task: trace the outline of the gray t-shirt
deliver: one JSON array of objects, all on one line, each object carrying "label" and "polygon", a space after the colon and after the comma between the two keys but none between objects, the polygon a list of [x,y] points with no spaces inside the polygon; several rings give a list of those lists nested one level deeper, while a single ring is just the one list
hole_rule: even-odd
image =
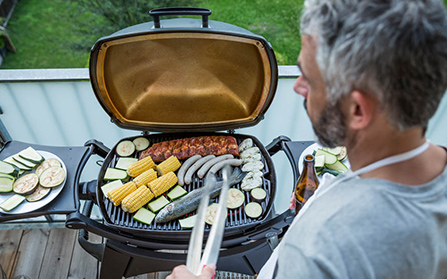
[{"label": "gray t-shirt", "polygon": [[442,174],[429,183],[418,186],[406,186],[379,179],[363,179],[355,177],[336,185],[314,201],[294,226],[289,229],[279,248],[277,278],[419,278],[447,278],[447,167]]}]

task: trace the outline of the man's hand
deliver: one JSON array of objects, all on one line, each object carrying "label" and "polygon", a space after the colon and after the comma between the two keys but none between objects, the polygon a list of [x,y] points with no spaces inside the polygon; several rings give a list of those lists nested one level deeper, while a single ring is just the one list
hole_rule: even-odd
[{"label": "man's hand", "polygon": [[216,267],[214,264],[210,264],[205,267],[202,271],[201,275],[197,276],[193,275],[187,268],[185,265],[181,265],[174,268],[171,274],[165,279],[209,279],[214,278],[214,275]]},{"label": "man's hand", "polygon": [[290,201],[289,209],[294,210],[296,209],[295,196],[295,192],[292,192],[292,195]]}]

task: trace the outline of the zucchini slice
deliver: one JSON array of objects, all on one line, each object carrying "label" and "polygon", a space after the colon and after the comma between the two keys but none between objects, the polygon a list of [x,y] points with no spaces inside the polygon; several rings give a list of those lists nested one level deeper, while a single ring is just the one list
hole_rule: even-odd
[{"label": "zucchini slice", "polygon": [[15,194],[0,204],[0,208],[1,208],[5,211],[9,211],[15,208],[16,207],[25,200],[25,197],[18,194]]},{"label": "zucchini slice", "polygon": [[130,165],[138,161],[138,158],[120,157],[122,158],[119,158],[115,166],[115,168],[121,169],[123,170],[127,170]]},{"label": "zucchini slice", "polygon": [[11,164],[15,165],[17,167],[21,170],[28,171],[28,170],[32,170],[32,167],[30,167],[26,166],[19,162],[13,159],[13,157],[10,157],[4,160],[4,161]]},{"label": "zucchini slice", "polygon": [[47,169],[51,167],[56,166],[61,167],[61,164],[58,159],[52,158],[44,161],[37,167],[35,173],[39,176]]},{"label": "zucchini slice", "polygon": [[172,189],[167,195],[171,200],[174,200],[181,197],[186,194],[187,194],[187,191],[182,187],[178,185]]},{"label": "zucchini slice", "polygon": [[133,140],[133,144],[134,144],[137,151],[141,151],[144,150],[149,147],[150,143],[149,140],[144,137],[138,137]]},{"label": "zucchini slice", "polygon": [[153,201],[148,204],[148,207],[151,211],[156,213],[157,212],[168,204],[169,204],[169,201],[163,196],[160,197]]},{"label": "zucchini slice", "polygon": [[198,215],[193,215],[183,219],[179,219],[179,222],[182,229],[189,229],[194,227],[197,216]]},{"label": "zucchini slice", "polygon": [[34,168],[37,164],[36,164],[24,159],[17,154],[12,156],[13,160],[14,160],[19,163],[23,165],[30,170]]},{"label": "zucchini slice", "polygon": [[252,200],[260,203],[261,202],[265,200],[267,196],[267,193],[264,189],[260,188],[256,188],[252,190],[251,189],[250,196]]},{"label": "zucchini slice", "polygon": [[144,223],[150,225],[154,218],[155,218],[155,214],[152,212],[143,207],[137,211],[133,217],[133,219],[134,219],[142,223]]},{"label": "zucchini slice", "polygon": [[126,180],[128,176],[126,171],[124,170],[119,169],[115,168],[107,168],[107,169],[104,176],[104,180],[108,181],[115,180]]},{"label": "zucchini slice", "polygon": [[29,147],[23,150],[18,153],[18,156],[37,165],[44,161],[44,157],[31,147]]},{"label": "zucchini slice", "polygon": [[324,156],[324,164],[327,165],[335,164],[338,161],[337,156],[322,149],[318,149],[316,152],[315,157],[320,156]]},{"label": "zucchini slice", "polygon": [[329,169],[330,169],[338,171],[342,173],[348,170],[347,166],[345,165],[341,162],[337,160],[334,164],[328,165],[325,166]]},{"label": "zucchini slice", "polygon": [[44,187],[55,187],[61,185],[65,179],[66,173],[65,175],[65,170],[61,167],[55,166],[49,168],[42,172],[42,173],[39,178],[40,185]]},{"label": "zucchini slice", "polygon": [[228,191],[227,208],[231,209],[235,209],[238,208],[244,204],[245,198],[244,194],[239,190],[235,188],[230,188]]},{"label": "zucchini slice", "polygon": [[37,187],[39,182],[39,178],[36,174],[32,173],[21,177],[14,182],[13,187],[13,191],[18,194],[24,195],[28,195],[35,191]]},{"label": "zucchini slice", "polygon": [[0,173],[2,173],[10,175],[14,177],[17,177],[19,173],[19,169],[18,167],[14,165],[4,161],[0,161]]},{"label": "zucchini slice", "polygon": [[123,185],[122,181],[120,180],[115,180],[111,182],[110,182],[105,185],[101,187],[101,189],[105,197],[107,197],[107,194],[114,189],[118,188],[118,187]]},{"label": "zucchini slice", "polygon": [[116,150],[117,154],[122,157],[126,157],[132,155],[135,151],[135,146],[132,141],[126,140],[121,142],[117,145]]},{"label": "zucchini slice", "polygon": [[7,192],[11,192],[13,189],[13,185],[15,180],[13,177],[7,176],[1,176],[0,174],[0,192],[4,192],[3,193]]},{"label": "zucchini slice", "polygon": [[33,202],[38,201],[46,197],[50,192],[52,188],[42,187],[40,184],[35,191],[31,194],[30,195],[26,195],[25,197],[28,202]]},{"label": "zucchini slice", "polygon": [[247,216],[253,219],[259,218],[262,214],[263,211],[261,205],[258,203],[254,202],[250,202],[245,206],[244,210]]}]

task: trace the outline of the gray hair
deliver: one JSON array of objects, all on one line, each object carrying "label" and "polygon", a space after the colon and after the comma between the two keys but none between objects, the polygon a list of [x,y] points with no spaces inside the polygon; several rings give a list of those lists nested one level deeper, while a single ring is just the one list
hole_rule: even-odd
[{"label": "gray hair", "polygon": [[447,16],[444,5],[438,0],[307,0],[301,22],[301,34],[311,36],[317,43],[317,62],[327,87],[328,101],[333,104],[354,90],[358,90],[376,97],[387,114],[391,123],[401,131],[416,126],[426,127],[429,119],[433,116],[447,87]]}]

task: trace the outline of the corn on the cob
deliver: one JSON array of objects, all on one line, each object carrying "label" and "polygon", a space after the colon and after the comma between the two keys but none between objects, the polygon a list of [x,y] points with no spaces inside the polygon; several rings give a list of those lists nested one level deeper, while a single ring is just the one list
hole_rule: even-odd
[{"label": "corn on the cob", "polygon": [[171,171],[149,183],[148,182],[148,186],[156,198],[168,190],[177,183],[177,176]]},{"label": "corn on the cob", "polygon": [[136,184],[132,181],[126,183],[119,187],[113,190],[108,193],[108,198],[113,202],[115,206],[119,206],[125,197],[134,192],[137,188]]},{"label": "corn on the cob", "polygon": [[121,206],[124,211],[132,213],[138,210],[139,209],[151,200],[154,196],[154,195],[146,186],[142,186],[138,188],[138,189],[127,196],[125,198],[122,202]]},{"label": "corn on the cob", "polygon": [[130,165],[127,171],[130,177],[135,177],[148,170],[155,167],[155,164],[150,156],[148,156],[143,159],[136,162]]},{"label": "corn on the cob", "polygon": [[146,171],[134,178],[133,182],[135,183],[137,187],[147,184],[157,178],[157,173],[153,170],[155,169],[150,169]]},{"label": "corn on the cob", "polygon": [[175,171],[180,168],[181,164],[179,160],[178,160],[176,156],[172,155],[167,159],[162,162],[156,167],[159,174],[161,176],[171,171]]}]

